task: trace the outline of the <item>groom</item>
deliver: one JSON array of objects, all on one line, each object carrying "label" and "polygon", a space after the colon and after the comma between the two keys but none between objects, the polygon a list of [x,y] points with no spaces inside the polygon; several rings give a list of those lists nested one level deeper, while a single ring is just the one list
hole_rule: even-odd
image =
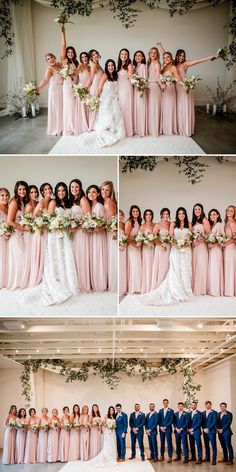
[{"label": "groom", "polygon": [[116,461],[121,462],[125,461],[126,447],[126,437],[128,425],[128,419],[127,414],[122,411],[122,407],[120,403],[119,403],[117,404],[116,405],[116,427],[117,449],[118,457]]}]

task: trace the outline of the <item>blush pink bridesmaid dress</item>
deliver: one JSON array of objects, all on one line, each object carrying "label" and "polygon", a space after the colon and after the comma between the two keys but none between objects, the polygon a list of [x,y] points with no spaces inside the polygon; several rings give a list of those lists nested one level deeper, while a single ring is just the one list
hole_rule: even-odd
[{"label": "blush pink bridesmaid dress", "polygon": [[32,244],[33,234],[29,231],[25,231],[23,232],[24,246],[24,261],[21,280],[20,289],[24,289],[28,287],[29,287],[30,274],[31,270],[32,252]]},{"label": "blush pink bridesmaid dress", "polygon": [[47,240],[47,232],[46,230],[42,233],[36,232],[32,235],[31,256],[30,272],[29,283],[29,287],[33,287],[38,285],[42,281],[42,277],[44,268],[44,259]]},{"label": "blush pink bridesmaid dress", "polygon": [[[132,294],[141,292],[141,276],[142,272],[141,253],[141,247],[135,247],[130,244],[128,246],[128,293]],[[138,222],[136,220],[135,224],[131,231],[130,236],[131,239],[134,239],[138,232],[140,228]]]},{"label": "blush pink bridesmaid dress", "polygon": [[127,70],[122,69],[118,71],[118,76],[117,87],[119,103],[122,113],[124,119],[125,133],[127,137],[132,137],[133,135],[133,87],[130,80],[129,75]]},{"label": "blush pink bridesmaid dress", "polygon": [[[169,262],[171,245],[167,243],[166,247],[164,247],[159,244],[158,244],[156,245],[155,245],[153,265],[152,273],[151,290],[158,288],[165,278],[168,272],[169,268]],[[162,227],[161,227],[159,231],[159,236],[167,236],[169,233],[167,229]]]},{"label": "blush pink bridesmaid dress", "polygon": [[58,460],[58,456],[59,448],[58,450],[59,442],[59,429],[58,427],[54,428],[50,427],[48,435],[47,457],[47,462],[51,463],[59,461]]},{"label": "blush pink bridesmaid dress", "polygon": [[59,438],[59,447],[58,460],[61,462],[66,462],[68,461],[69,451],[69,445],[70,435],[70,431],[64,428],[61,428]]},{"label": "blush pink bridesmaid dress", "polygon": [[[9,241],[8,250],[8,275],[7,290],[14,290],[20,288],[24,263],[24,240],[23,231],[16,229],[15,228],[15,232],[11,234]],[[23,210],[18,210],[16,216],[16,222],[20,223]]]},{"label": "blush pink bridesmaid dress", "polygon": [[[80,227],[74,233],[73,241],[72,246],[76,268],[78,279],[79,287],[82,293],[87,293],[91,291],[90,276],[90,264],[89,241],[90,235],[84,233]],[[78,205],[73,205],[71,209],[72,217],[79,218],[83,216],[82,208]]]},{"label": "blush pink bridesmaid dress", "polygon": [[[206,295],[207,291],[207,285],[208,263],[208,249],[206,244],[204,240],[199,244],[192,248],[192,287],[194,295]],[[198,231],[205,235],[204,225],[197,222],[193,227],[193,231]]]},{"label": "blush pink bridesmaid dress", "polygon": [[[92,96],[94,96],[99,84],[101,78],[103,73],[103,69],[99,69],[99,71],[95,73],[91,86],[89,91]],[[89,111],[89,131],[95,130],[94,129],[95,121],[97,114],[97,112],[95,112]]]},{"label": "blush pink bridesmaid dress", "polygon": [[[175,84],[170,84],[172,85],[167,85],[162,94],[162,134],[168,136],[177,134],[177,110],[176,89]],[[163,75],[168,75],[167,73]]]},{"label": "blush pink bridesmaid dress", "polygon": [[[89,241],[90,253],[89,257],[90,261],[90,267],[91,287],[94,292],[102,292],[107,290],[108,276],[107,246],[106,230],[102,230],[100,231],[94,232],[89,235]],[[100,203],[97,202],[92,208],[92,213],[97,216],[106,217],[104,206]]]},{"label": "blush pink bridesmaid dress", "polygon": [[79,416],[76,417],[78,418],[73,418],[73,420],[71,420],[72,424],[72,427],[70,433],[69,450],[68,461],[76,461],[80,459],[80,431],[78,427],[74,427],[73,425],[75,422],[75,421],[79,422]]},{"label": "blush pink bridesmaid dress", "polygon": [[[147,91],[144,92],[142,97],[140,97],[140,95],[136,87],[134,85],[134,134],[140,136],[140,137],[147,136]],[[136,68],[135,73],[145,78],[147,78],[147,68],[145,64],[141,64]]]},{"label": "blush pink bridesmaid dress", "polygon": [[90,438],[90,434],[89,427],[84,427],[81,427],[80,434],[80,457],[81,461],[88,461],[89,459],[89,454]]},{"label": "blush pink bridesmaid dress", "polygon": [[161,119],[161,111],[162,93],[159,85],[157,81],[157,77],[156,64],[155,62],[151,62],[148,68],[148,80],[149,84],[148,99],[148,116],[147,120],[148,126],[148,135],[155,137],[158,137],[161,133],[162,128]]},{"label": "blush pink bridesmaid dress", "polygon": [[[72,88],[73,83],[72,79],[68,76],[67,78],[63,80],[63,135],[74,135],[75,127],[76,105],[76,99],[73,90],[73,86]],[[75,65],[71,64],[74,69],[75,69]]]},{"label": "blush pink bridesmaid dress", "polygon": [[[37,456],[37,463],[46,463],[47,461],[47,457],[48,437],[48,430],[44,428],[40,428],[38,437]],[[40,425],[41,425],[46,422],[44,420],[40,420]]]},{"label": "blush pink bridesmaid dress", "polygon": [[[0,237],[0,289],[4,287],[6,287],[8,278],[8,250],[9,240],[3,237]],[[0,209],[0,221],[1,221],[6,223],[7,219],[7,215]]]},{"label": "blush pink bridesmaid dress", "polygon": [[118,241],[117,239],[113,239],[113,233],[108,231],[107,232],[107,247],[108,269],[108,290],[111,292],[117,292],[117,277],[118,247]]},{"label": "blush pink bridesmaid dress", "polygon": [[[149,245],[143,244],[142,249],[142,265],[141,286],[141,293],[145,293],[151,291],[153,265],[154,253],[155,248],[154,245]],[[145,233],[147,234],[146,230]]]},{"label": "blush pink bridesmaid dress", "polygon": [[[177,83],[176,85],[177,99],[177,126],[178,134],[188,137],[192,136],[194,134],[195,120],[194,97],[194,89],[188,95],[185,91],[184,87]],[[185,72],[183,67],[177,67],[182,80],[185,78]]]},{"label": "blush pink bridesmaid dress", "polygon": [[[207,294],[213,296],[218,297],[223,296],[224,292],[223,266],[223,257],[222,248],[219,244],[214,244],[212,248],[209,251],[208,278],[207,276]],[[224,233],[224,227],[222,223],[218,222],[213,227],[210,234],[214,234],[219,235]]]},{"label": "blush pink bridesmaid dress", "polygon": [[[89,454],[89,458],[91,459],[97,456],[101,450],[102,448],[102,436],[101,431],[96,423],[94,418],[92,418],[90,433],[90,441]],[[96,417],[100,420],[101,422],[101,418]]]},{"label": "blush pink bridesmaid dress", "polygon": [[48,94],[48,116],[47,135],[58,135],[62,134],[63,128],[63,88],[62,90],[63,84],[63,79],[58,73],[54,72],[50,80]]},{"label": "blush pink bridesmaid dress", "polygon": [[[25,447],[27,431],[26,428],[17,427],[16,440],[16,461],[18,464],[22,464],[24,463]],[[17,418],[16,420],[16,424],[24,421],[26,425],[27,424],[27,420],[25,420],[22,418]]]},{"label": "blush pink bridesmaid dress", "polygon": [[[128,265],[127,260],[127,247],[125,246],[121,246],[123,247],[119,247],[119,295],[122,296],[126,294],[128,285],[127,276]],[[123,229],[119,228],[119,235],[125,234]]]},{"label": "blush pink bridesmaid dress", "polygon": [[[77,135],[87,132],[88,132],[89,126],[89,111],[84,101],[81,101],[77,96],[76,98],[76,104],[75,121],[74,134]],[[79,83],[80,84],[84,87],[86,87],[90,75],[90,71],[85,70],[78,73]]]},{"label": "blush pink bridesmaid dress", "polygon": [[33,431],[30,429],[28,429],[26,438],[25,449],[24,464],[32,464],[36,463],[37,457],[37,453],[38,435],[38,431]]},{"label": "blush pink bridesmaid dress", "polygon": [[[2,463],[7,465],[10,464],[15,464],[16,462],[16,429],[12,428],[6,427],[4,437],[3,454],[2,459]],[[14,418],[9,418],[9,416],[7,416],[4,423],[6,425],[6,424],[9,420]]]},{"label": "blush pink bridesmaid dress", "polygon": [[[224,296],[236,297],[236,247],[235,240],[232,240],[224,249]],[[225,233],[229,239],[233,237],[233,233],[230,227],[229,223],[226,223],[225,228]]]}]

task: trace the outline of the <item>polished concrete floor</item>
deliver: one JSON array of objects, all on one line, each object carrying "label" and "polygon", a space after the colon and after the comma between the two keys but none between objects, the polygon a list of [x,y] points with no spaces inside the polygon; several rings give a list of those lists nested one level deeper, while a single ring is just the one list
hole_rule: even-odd
[{"label": "polished concrete floor", "polygon": [[[60,138],[56,136],[47,136],[46,132],[47,118],[47,110],[43,109],[38,117],[33,119],[29,118],[23,119],[24,118],[4,117],[0,117],[0,154],[48,154],[52,148]],[[196,129],[193,138],[206,154],[236,154],[236,114],[222,120],[218,118],[214,119],[206,115],[204,111],[198,110],[196,114]]]}]

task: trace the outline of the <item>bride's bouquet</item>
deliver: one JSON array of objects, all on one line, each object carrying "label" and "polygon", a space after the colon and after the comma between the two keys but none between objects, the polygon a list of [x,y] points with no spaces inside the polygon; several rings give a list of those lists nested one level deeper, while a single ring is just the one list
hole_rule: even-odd
[{"label": "bride's bouquet", "polygon": [[[177,82],[177,80],[173,75],[167,74],[161,74],[160,73],[159,78],[162,84],[166,84],[164,85],[168,86],[172,85]],[[164,92],[164,89],[161,89],[162,92]]]},{"label": "bride's bouquet", "polygon": [[64,236],[64,232],[68,232],[70,230],[71,226],[71,217],[67,215],[59,215],[51,218],[49,225],[49,229],[48,227],[49,232],[58,232],[60,237],[62,237]]},{"label": "bride's bouquet", "polygon": [[3,237],[5,239],[9,239],[11,234],[14,233],[15,230],[13,226],[7,225],[7,223],[3,221],[0,221],[0,237]]},{"label": "bride's bouquet", "polygon": [[7,424],[8,427],[11,428],[16,428],[16,420],[12,418],[10,418]]},{"label": "bride's bouquet", "polygon": [[89,93],[88,89],[81,84],[80,83],[78,84],[73,84],[73,91],[76,97],[77,96],[82,102],[87,97]]},{"label": "bride's bouquet", "polygon": [[114,233],[112,239],[116,240],[117,239],[118,223],[118,219],[116,214],[115,216],[112,216],[108,221],[107,219],[107,223],[106,227],[107,231]]},{"label": "bride's bouquet", "polygon": [[136,87],[139,93],[140,97],[143,97],[145,91],[148,90],[149,90],[149,86],[148,79],[143,77],[138,74],[134,74],[131,79],[131,83]]},{"label": "bride's bouquet", "polygon": [[90,112],[97,112],[99,110],[100,102],[100,98],[96,96],[88,95],[85,99],[85,103]]},{"label": "bride's bouquet", "polygon": [[186,237],[181,237],[173,238],[172,240],[172,244],[178,248],[178,249],[183,250],[191,245],[192,241],[192,236],[190,232]]},{"label": "bride's bouquet", "polygon": [[[226,46],[224,47],[222,47],[218,48],[218,49],[216,53],[223,61],[226,61],[228,57],[228,50]],[[211,61],[215,60],[215,57],[211,59]]]},{"label": "bride's bouquet", "polygon": [[128,245],[128,236],[124,234],[121,234],[119,237],[119,245],[120,249],[124,249],[123,248]]},{"label": "bride's bouquet", "polygon": [[114,421],[109,421],[109,420],[108,418],[104,426],[110,430],[111,431],[115,430],[116,428],[116,422]]},{"label": "bride's bouquet", "polygon": [[74,73],[74,69],[72,65],[73,64],[68,64],[59,69],[58,73],[62,78],[66,80],[68,77],[72,79],[73,80]]},{"label": "bride's bouquet", "polygon": [[104,217],[93,215],[89,213],[87,213],[83,218],[82,229],[85,233],[89,233],[106,229],[106,221]]},{"label": "bride's bouquet", "polygon": [[189,94],[191,90],[195,89],[197,84],[200,80],[203,80],[198,76],[193,75],[189,77],[185,77],[183,81],[185,90],[186,93]]}]

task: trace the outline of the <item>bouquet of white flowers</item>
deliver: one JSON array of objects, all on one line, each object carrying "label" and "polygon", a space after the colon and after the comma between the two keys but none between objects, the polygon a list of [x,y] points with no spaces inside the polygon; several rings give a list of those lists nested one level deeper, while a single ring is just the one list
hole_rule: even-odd
[{"label": "bouquet of white flowers", "polygon": [[34,422],[30,422],[29,426],[32,431],[36,432],[39,428],[39,424],[38,424]]},{"label": "bouquet of white flowers", "polygon": [[145,239],[145,238],[144,234],[140,231],[139,230],[134,239],[135,242],[140,243],[144,243]]},{"label": "bouquet of white flowers", "polygon": [[42,421],[40,427],[42,430],[47,431],[49,428],[49,423],[46,421]]},{"label": "bouquet of white flowers", "polygon": [[190,232],[186,237],[180,238],[182,237],[174,238],[172,240],[172,244],[176,246],[178,249],[182,250],[187,247],[191,245],[192,241],[192,236]]},{"label": "bouquet of white flowers", "polygon": [[109,421],[107,420],[105,424],[105,427],[109,429],[111,431],[115,430],[116,428],[116,422],[114,421]]},{"label": "bouquet of white flowers", "polygon": [[226,234],[219,234],[217,237],[218,243],[222,245],[229,239]]},{"label": "bouquet of white flowers", "polygon": [[33,228],[34,216],[28,213],[23,213],[21,216],[20,224],[21,226],[25,226],[25,225],[29,227],[29,231],[32,232],[33,232]]},{"label": "bouquet of white flowers", "polygon": [[59,24],[63,24],[62,25],[69,23],[73,24],[73,22],[69,21],[68,22],[69,16],[64,10],[59,16],[58,14],[58,17],[54,19],[54,23],[55,22]]},{"label": "bouquet of white flowers", "polygon": [[118,223],[118,219],[116,214],[115,216],[113,216],[108,220],[107,221],[107,226],[106,224],[107,231],[114,233],[112,239],[117,239]]},{"label": "bouquet of white flowers", "polygon": [[167,243],[165,244],[170,244],[172,242],[172,238],[168,233],[167,235],[163,235],[158,237],[159,242],[162,244]]},{"label": "bouquet of white flowers", "polygon": [[73,428],[79,428],[80,426],[80,422],[78,420],[74,420],[73,424],[72,425]]},{"label": "bouquet of white flowers", "polygon": [[203,80],[198,76],[193,75],[189,77],[185,77],[183,81],[185,90],[186,93],[189,94],[191,90],[195,89],[197,84],[200,80]]},{"label": "bouquet of white flowers", "polygon": [[57,420],[53,420],[51,423],[51,426],[54,428],[58,428],[59,426],[59,422]]},{"label": "bouquet of white flowers", "polygon": [[62,238],[65,231],[66,232],[70,230],[71,224],[71,220],[70,216],[66,215],[59,215],[51,218],[49,226],[49,231],[56,231],[60,233]]},{"label": "bouquet of white flowers", "polygon": [[204,234],[200,231],[199,230],[195,230],[194,232],[193,230],[192,237],[193,241],[198,241],[204,238]]},{"label": "bouquet of white flowers", "polygon": [[37,86],[35,81],[31,81],[27,83],[26,83],[24,87],[24,91],[26,91],[26,94],[28,98],[35,100],[37,96],[39,94],[37,90]]},{"label": "bouquet of white flowers", "polygon": [[89,213],[88,213],[83,217],[82,230],[87,233],[88,233],[96,231],[103,230],[106,228],[106,221],[104,217],[93,215]]},{"label": "bouquet of white flowers", "polygon": [[64,428],[68,431],[71,429],[71,424],[69,420],[64,420],[62,424]]},{"label": "bouquet of white flowers", "polygon": [[157,236],[152,233],[148,233],[143,235],[144,239],[143,240],[143,244],[147,245],[151,248],[155,247],[154,246],[154,242],[158,239]]},{"label": "bouquet of white flowers", "polygon": [[81,84],[80,83],[78,84],[73,84],[73,89],[75,96],[77,96],[82,102],[87,97],[89,93],[88,89]]},{"label": "bouquet of white flowers", "polygon": [[10,418],[7,425],[8,425],[9,428],[16,428],[16,420],[14,418]]},{"label": "bouquet of white flowers", "polygon": [[16,422],[16,427],[20,429],[24,429],[26,425],[26,423],[22,420],[18,419]]},{"label": "bouquet of white flowers", "polygon": [[[167,74],[160,74],[159,78],[162,84],[164,84],[168,86],[172,85],[177,82],[177,80],[173,75]],[[160,89],[162,90],[163,93],[164,91],[164,89]]]},{"label": "bouquet of white flowers", "polygon": [[122,248],[123,248],[128,245],[128,236],[124,234],[121,234],[119,237],[119,247]]},{"label": "bouquet of white flowers", "polygon": [[143,77],[138,74],[134,74],[131,79],[131,83],[134,84],[137,89],[139,93],[140,97],[143,97],[145,90],[149,90],[149,86],[148,79]]},{"label": "bouquet of white flowers", "polygon": [[86,98],[85,96],[85,103],[88,109],[92,112],[97,112],[99,110],[100,102],[100,98],[96,96],[89,95],[88,94]]},{"label": "bouquet of white flowers", "polygon": [[9,239],[11,234],[14,233],[15,230],[14,227],[7,225],[7,223],[3,221],[0,221],[0,237],[2,237],[6,239]]},{"label": "bouquet of white flowers", "polygon": [[73,64],[68,64],[59,69],[58,73],[62,78],[66,80],[69,76],[73,81],[74,72],[74,69],[72,65]]},{"label": "bouquet of white flowers", "polygon": [[44,230],[49,229],[50,224],[52,216],[48,213],[42,213],[42,215],[34,218],[33,222],[32,223],[32,228],[34,232],[38,232],[42,234]]},{"label": "bouquet of white flowers", "polygon": [[218,239],[216,234],[208,234],[206,235],[205,236],[205,240],[206,244],[218,244]]}]

